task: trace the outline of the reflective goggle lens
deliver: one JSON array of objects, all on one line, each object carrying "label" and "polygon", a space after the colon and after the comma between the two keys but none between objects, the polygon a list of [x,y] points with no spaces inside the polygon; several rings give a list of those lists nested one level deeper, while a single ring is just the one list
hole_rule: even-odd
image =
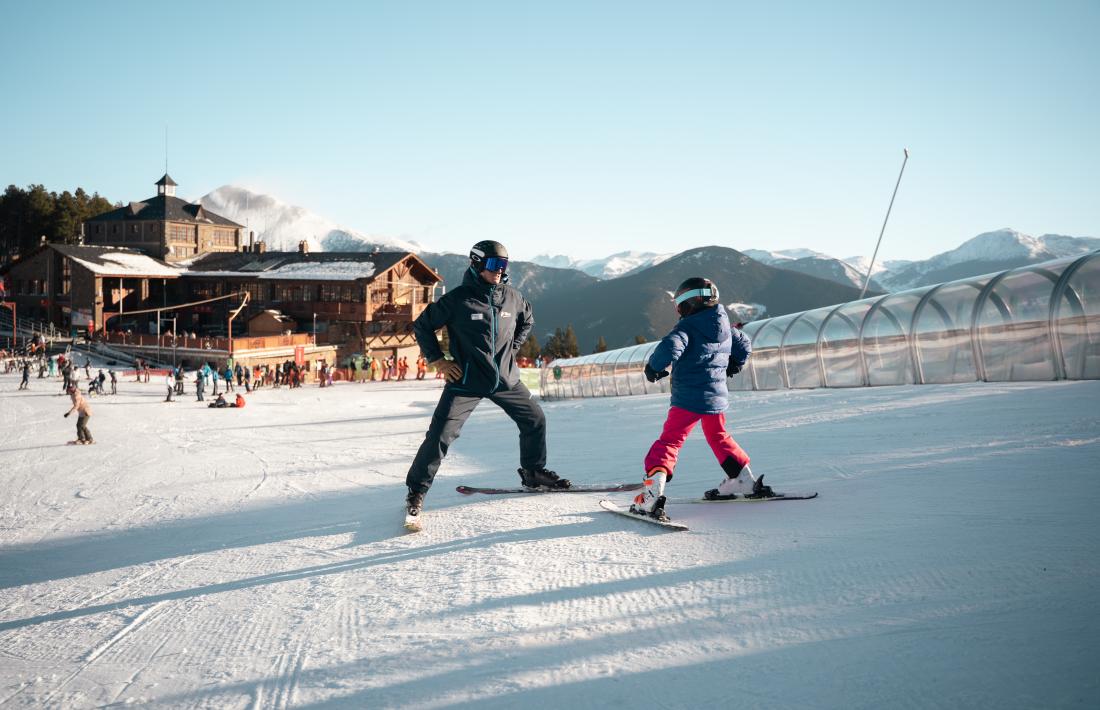
[{"label": "reflective goggle lens", "polygon": [[482,267],[483,270],[493,272],[505,272],[508,265],[508,259],[504,257],[497,257],[487,257],[483,260]]}]

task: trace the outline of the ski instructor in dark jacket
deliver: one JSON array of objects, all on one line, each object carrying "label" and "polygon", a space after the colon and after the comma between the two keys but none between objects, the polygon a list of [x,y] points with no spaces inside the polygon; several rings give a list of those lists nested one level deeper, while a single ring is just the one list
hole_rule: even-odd
[{"label": "ski instructor in dark jacket", "polygon": [[[419,515],[423,500],[445,455],[467,419],[482,399],[487,398],[502,409],[518,425],[520,434],[520,476],[523,485],[529,487],[569,488],[570,483],[546,468],[546,426],[544,413],[521,381],[515,355],[534,325],[531,306],[516,289],[507,284],[508,252],[500,243],[487,240],[476,243],[470,250],[470,265],[464,275],[462,284],[426,308],[414,323],[414,333],[425,360],[444,375],[446,383],[427,432],[407,475],[407,513],[411,516]],[[452,360],[445,359],[435,333],[444,326],[447,330]]]}]

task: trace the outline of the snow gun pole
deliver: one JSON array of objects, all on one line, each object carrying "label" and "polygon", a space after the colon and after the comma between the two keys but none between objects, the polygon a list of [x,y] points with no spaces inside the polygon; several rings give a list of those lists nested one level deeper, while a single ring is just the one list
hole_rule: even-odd
[{"label": "snow gun pole", "polygon": [[861,292],[859,300],[863,299],[867,290],[877,255],[892,208],[909,155],[908,150],[903,148],[904,156],[903,163],[891,198],[881,231],[872,256]]},{"label": "snow gun pole", "polygon": [[243,293],[243,298],[241,304],[236,310],[232,311],[228,319],[228,346],[227,348],[229,356],[232,357],[233,351],[232,324],[233,321],[249,302],[249,294],[248,290],[243,292],[238,292],[237,296]]}]

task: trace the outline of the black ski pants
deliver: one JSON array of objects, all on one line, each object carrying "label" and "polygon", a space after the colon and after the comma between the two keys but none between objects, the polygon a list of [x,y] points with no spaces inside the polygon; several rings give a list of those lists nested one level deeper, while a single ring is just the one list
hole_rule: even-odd
[{"label": "black ski pants", "polygon": [[[446,386],[433,415],[427,434],[416,455],[408,472],[406,482],[409,489],[425,493],[429,490],[440,465],[450,446],[459,436],[461,428],[483,398],[482,396],[462,394]],[[503,410],[519,427],[520,461],[522,468],[530,470],[544,468],[547,456],[545,416],[540,406],[532,398],[530,391],[520,382],[512,388],[484,396]]]}]

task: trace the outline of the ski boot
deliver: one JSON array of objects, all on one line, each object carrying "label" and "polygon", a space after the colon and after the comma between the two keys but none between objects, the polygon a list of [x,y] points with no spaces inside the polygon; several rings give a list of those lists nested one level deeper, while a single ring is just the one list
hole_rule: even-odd
[{"label": "ski boot", "polygon": [[655,468],[647,473],[643,481],[646,488],[635,497],[630,509],[632,513],[647,516],[663,522],[671,521],[664,509],[666,498],[664,491],[665,484],[669,476],[668,472],[662,468]]},{"label": "ski boot", "polygon": [[531,470],[520,468],[518,471],[523,486],[529,488],[537,488],[566,489],[571,486],[571,481],[561,478],[554,472],[541,467],[537,469]]},{"label": "ski boot", "polygon": [[726,458],[721,467],[726,471],[727,477],[719,484],[718,488],[709,490],[704,493],[704,497],[708,500],[727,500],[737,498],[759,498],[770,497],[774,495],[771,488],[763,484],[763,475],[758,478],[754,477],[748,464],[740,468],[732,458]]},{"label": "ski boot", "polygon": [[421,512],[424,498],[424,493],[418,491],[410,490],[407,495],[406,500],[406,512],[408,516],[419,516]]}]

